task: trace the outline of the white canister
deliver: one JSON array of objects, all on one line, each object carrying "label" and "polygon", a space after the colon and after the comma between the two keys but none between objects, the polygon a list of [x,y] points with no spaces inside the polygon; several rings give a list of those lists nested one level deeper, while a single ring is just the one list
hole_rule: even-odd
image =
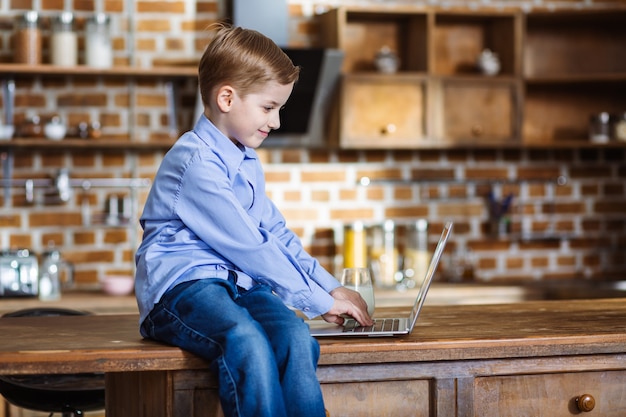
[{"label": "white canister", "polygon": [[86,21],[86,32],[85,61],[87,66],[99,68],[110,68],[113,64],[113,51],[110,30],[110,17],[104,14],[98,13]]},{"label": "white canister", "polygon": [[78,46],[77,39],[77,35],[74,31],[73,27],[74,17],[71,12],[63,12],[54,19],[52,27],[51,45],[51,64],[59,66],[76,66],[78,61],[77,56]]}]

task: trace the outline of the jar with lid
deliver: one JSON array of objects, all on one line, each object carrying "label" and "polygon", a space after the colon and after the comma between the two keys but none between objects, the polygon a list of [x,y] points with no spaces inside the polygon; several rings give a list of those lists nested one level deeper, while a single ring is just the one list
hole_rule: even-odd
[{"label": "jar with lid", "polygon": [[344,268],[360,268],[367,267],[367,258],[366,235],[365,227],[363,223],[358,221],[344,227],[343,263]]},{"label": "jar with lid", "polygon": [[425,219],[418,219],[408,225],[405,237],[406,241],[403,253],[403,270],[405,278],[414,282],[423,279],[426,275],[427,270],[430,262],[430,255],[428,245],[428,221]]},{"label": "jar with lid", "polygon": [[611,137],[611,115],[607,112],[603,112],[590,116],[589,135],[590,141],[596,143],[605,143],[609,141]]},{"label": "jar with lid", "polygon": [[616,118],[614,125],[614,135],[615,139],[619,141],[626,142],[626,112],[619,114]]},{"label": "jar with lid", "polygon": [[106,14],[98,13],[86,21],[86,38],[85,63],[89,66],[99,68],[110,68],[113,63],[113,56],[112,43],[110,31],[110,18]]},{"label": "jar with lid", "polygon": [[39,277],[39,298],[45,301],[58,300],[61,296],[62,288],[71,288],[73,285],[73,269],[72,265],[64,260],[59,252],[56,248],[52,247],[44,255]]},{"label": "jar with lid", "polygon": [[16,23],[16,27],[14,47],[14,59],[15,63],[35,65],[42,63],[42,38],[41,31],[39,27],[39,14],[35,11],[28,11],[23,16],[19,17]]},{"label": "jar with lid", "polygon": [[397,283],[402,280],[399,262],[399,253],[396,244],[396,227],[393,220],[385,220],[381,225],[374,225],[368,228],[369,263],[372,273],[375,285],[380,288],[395,288]]},{"label": "jar with lid", "polygon": [[77,35],[74,31],[73,25],[74,21],[73,13],[66,11],[57,16],[52,23],[51,48],[51,64],[61,66],[77,66]]}]

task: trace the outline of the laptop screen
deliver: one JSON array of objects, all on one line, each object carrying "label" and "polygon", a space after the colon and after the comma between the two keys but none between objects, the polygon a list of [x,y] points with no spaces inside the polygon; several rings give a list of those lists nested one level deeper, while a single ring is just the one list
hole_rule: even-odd
[{"label": "laptop screen", "polygon": [[420,284],[420,288],[409,319],[410,327],[414,327],[413,326],[425,301],[426,295],[431,284],[439,262],[444,250],[448,238],[452,229],[452,222],[447,222],[444,227],[442,234],[436,247],[428,267],[427,272]]}]

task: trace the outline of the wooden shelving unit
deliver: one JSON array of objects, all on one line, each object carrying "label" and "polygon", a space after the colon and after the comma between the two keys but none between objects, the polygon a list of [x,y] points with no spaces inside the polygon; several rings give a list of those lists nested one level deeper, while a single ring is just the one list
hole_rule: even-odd
[{"label": "wooden shelving unit", "polygon": [[[582,146],[588,139],[589,116],[601,112],[620,113],[626,111],[626,55],[622,53],[626,38],[626,8],[618,7],[597,11],[565,10],[527,13],[514,9],[492,10],[448,9],[432,7],[347,6],[334,9],[320,16],[323,46],[344,49],[345,56],[334,142],[342,148],[426,148],[446,146]],[[375,72],[375,53],[387,46],[401,58],[399,71],[392,75]],[[496,76],[483,75],[477,68],[477,56],[487,48],[499,56],[501,68]]]},{"label": "wooden shelving unit", "polygon": [[[61,67],[47,64],[33,65],[0,63],[0,79],[21,81],[39,78],[47,83],[58,78],[70,80],[90,79],[97,77],[106,80],[120,80],[115,82],[126,83],[131,88],[144,80],[162,80],[170,84],[171,93],[168,101],[173,99],[174,91],[177,84],[197,77],[197,67],[189,65],[159,65],[147,68],[124,66],[117,66],[105,69],[94,68],[82,65],[73,67]],[[137,140],[133,135],[133,127],[131,123],[127,137],[104,137],[97,139],[84,139],[66,138],[59,142],[45,139],[13,137],[13,139],[0,141],[0,148],[7,148],[18,150],[37,148],[61,148],[70,150],[86,148],[103,149],[130,149],[134,150],[161,149],[168,149],[173,143],[175,138],[163,139]],[[128,104],[130,110],[137,105],[131,100]],[[3,103],[7,102],[8,98],[3,96]],[[168,108],[172,108],[172,103],[168,103]]]}]

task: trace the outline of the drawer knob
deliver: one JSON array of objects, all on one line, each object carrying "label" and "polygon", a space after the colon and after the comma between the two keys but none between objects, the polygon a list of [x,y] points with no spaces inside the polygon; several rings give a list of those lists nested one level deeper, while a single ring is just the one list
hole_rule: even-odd
[{"label": "drawer knob", "polygon": [[381,134],[385,135],[388,134],[392,134],[396,132],[396,125],[392,123],[390,123],[385,126],[381,128]]},{"label": "drawer knob", "polygon": [[582,412],[588,412],[593,410],[595,406],[595,400],[593,396],[589,394],[584,394],[582,395],[581,395],[575,399],[577,408]]}]

